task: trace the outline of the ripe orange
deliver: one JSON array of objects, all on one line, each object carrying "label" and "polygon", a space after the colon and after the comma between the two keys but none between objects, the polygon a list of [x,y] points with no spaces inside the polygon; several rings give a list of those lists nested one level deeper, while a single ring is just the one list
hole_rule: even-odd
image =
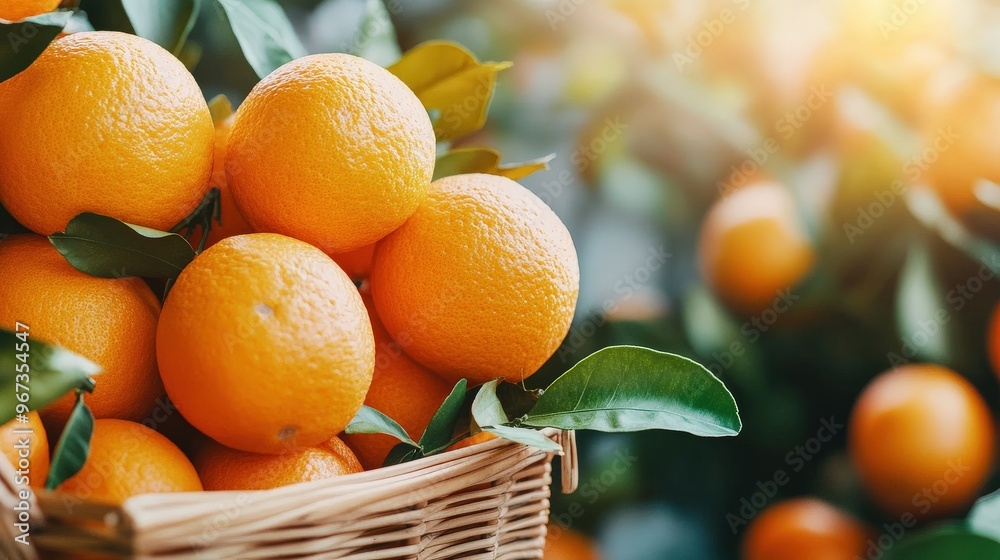
[{"label": "ripe orange", "polygon": [[769,507],[760,513],[747,528],[742,545],[742,560],[853,560],[866,557],[868,544],[873,535],[869,528],[849,515],[822,501],[810,498],[801,498],[784,501]]},{"label": "ripe orange", "polygon": [[55,10],[60,5],[60,0],[0,0],[0,19],[11,21],[17,21],[25,18]]},{"label": "ripe orange", "polygon": [[221,211],[220,222],[212,224],[207,240],[206,247],[213,245],[223,238],[244,234],[252,233],[252,229],[240,213],[228,187],[225,172],[225,165],[226,149],[235,115],[231,115],[216,123],[215,128],[214,161],[210,184],[219,188],[220,205]]},{"label": "ripe orange", "polygon": [[362,466],[348,447],[336,437],[318,446],[306,448],[282,455],[260,454],[231,449],[214,442],[207,443],[196,456],[195,465],[206,490],[265,490],[302,482],[314,481],[363,471]]},{"label": "ripe orange", "polygon": [[[154,408],[156,399],[163,394],[163,387],[157,374],[154,342],[160,305],[150,288],[139,278],[104,279],[91,276],[74,269],[45,238],[25,233],[0,240],[0,327],[14,330],[16,321],[30,326],[30,339],[58,345],[83,356],[100,366],[103,371],[96,377],[97,387],[86,401],[96,417],[141,420]],[[60,432],[73,404],[74,396],[68,395],[41,410],[42,416],[51,432]]]},{"label": "ripe orange", "polygon": [[933,153],[933,158],[925,157],[929,164],[925,179],[934,189],[951,212],[961,218],[968,218],[971,213],[980,213],[995,219],[995,212],[978,199],[975,192],[976,182],[981,179],[1000,183],[1000,161],[994,156],[1000,148],[1000,142],[990,131],[1000,125],[1000,78],[973,75],[956,81],[944,94],[926,127],[925,138],[928,153]]},{"label": "ripe orange", "polygon": [[209,109],[194,78],[176,58],[153,42],[129,34],[100,31],[75,33],[54,41],[27,70],[0,84],[0,112],[5,120],[0,130],[0,201],[20,223],[35,232],[46,235],[62,230],[71,218],[87,210],[137,224],[163,230],[173,227],[197,206],[207,189],[212,166],[214,130]]},{"label": "ripe orange", "polygon": [[410,356],[451,382],[464,377],[474,384],[498,377],[517,381],[532,375],[556,350],[570,328],[579,288],[579,269],[573,241],[559,218],[536,196],[512,180],[494,175],[470,174],[443,178],[431,184],[427,199],[407,222],[377,245],[371,276],[372,293],[379,315],[390,334]]},{"label": "ripe orange", "polygon": [[786,189],[775,183],[758,183],[738,189],[716,202],[707,214],[700,233],[698,254],[702,275],[715,292],[733,309],[744,315],[753,315],[770,307],[781,291],[792,288],[808,274],[815,260],[813,248],[798,218],[794,201]]},{"label": "ripe orange", "polygon": [[23,487],[23,481],[27,480],[29,486],[37,488],[44,488],[50,464],[49,447],[46,431],[37,412],[27,413],[28,423],[21,423],[14,419],[0,427],[0,443],[3,447],[2,452],[15,469],[22,472],[16,476],[27,478],[20,480],[9,481]]},{"label": "ripe orange", "polygon": [[[415,440],[419,439],[434,414],[451,391],[451,386],[422,366],[411,360],[390,337],[378,317],[368,293],[364,290],[362,297],[369,314],[375,341],[375,367],[371,385],[365,399],[365,404],[384,413],[400,424],[410,437]],[[345,435],[344,440],[356,454],[365,469],[373,469],[382,466],[389,452],[398,441],[390,436],[378,434]]]},{"label": "ripe orange", "polygon": [[991,316],[990,321],[987,344],[990,360],[995,374],[1000,378],[1000,303],[994,309]]},{"label": "ripe orange", "polygon": [[180,275],[165,302],[157,333],[157,357],[166,390],[176,407],[191,424],[220,443],[236,449],[260,453],[281,453],[317,445],[340,433],[361,407],[372,378],[374,359],[373,335],[364,306],[353,283],[328,256],[308,244],[278,234],[259,233],[225,238],[199,255]]},{"label": "ripe orange", "polygon": [[959,374],[941,365],[904,365],[880,375],[863,391],[852,413],[849,424],[849,445],[852,459],[872,497],[888,514],[899,515],[908,512],[917,517],[939,517],[959,512],[973,501],[990,473],[994,462],[996,439],[993,419],[987,405],[973,386]]},{"label": "ripe orange", "polygon": [[373,243],[350,252],[330,255],[341,267],[353,280],[358,281],[366,279],[370,274],[376,244]]},{"label": "ripe orange", "polygon": [[300,58],[281,67],[259,82],[238,110],[228,149],[226,171],[236,203],[255,230],[280,233],[309,242],[328,253],[343,253],[374,243],[403,223],[425,196],[435,163],[435,138],[430,119],[416,96],[403,82],[378,65],[348,54],[319,54]]},{"label": "ripe orange", "polygon": [[548,528],[543,555],[543,560],[600,560],[600,555],[596,543],[589,538],[579,533],[561,527],[550,521]]},{"label": "ripe orange", "polygon": [[120,504],[132,496],[147,493],[201,491],[202,485],[192,464],[177,447],[162,435],[140,424],[116,419],[100,419],[95,421],[88,459],[82,469],[75,475],[64,482],[57,490],[83,500],[91,500]]}]

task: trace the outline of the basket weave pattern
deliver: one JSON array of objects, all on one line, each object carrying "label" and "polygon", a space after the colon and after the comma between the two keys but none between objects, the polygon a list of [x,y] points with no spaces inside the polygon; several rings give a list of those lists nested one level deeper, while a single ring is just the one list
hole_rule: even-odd
[{"label": "basket weave pattern", "polygon": [[[86,502],[54,493],[38,493],[31,506],[31,547],[13,542],[16,496],[13,467],[0,458],[0,497],[5,537],[1,550],[4,558],[39,559],[38,545],[48,550],[105,552],[115,557],[150,559],[189,559],[270,558],[379,560],[516,560],[541,557],[548,517],[552,454],[497,438],[478,445],[400,465],[336,478],[256,492],[216,492],[139,495],[119,507]],[[548,429],[543,433],[562,445],[562,490],[571,493],[578,482],[574,433]],[[62,558],[59,552],[40,557]]]}]

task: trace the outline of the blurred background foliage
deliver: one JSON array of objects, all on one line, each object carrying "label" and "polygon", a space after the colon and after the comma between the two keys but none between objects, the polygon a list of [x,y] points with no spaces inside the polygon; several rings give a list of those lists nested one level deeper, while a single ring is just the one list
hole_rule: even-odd
[{"label": "blurred background foliage", "polygon": [[[574,495],[553,497],[553,516],[562,524],[597,536],[608,559],[735,558],[740,534],[726,519],[781,469],[791,478],[770,501],[803,494],[817,495],[878,525],[883,519],[862,491],[845,449],[846,429],[799,462],[788,460],[829,419],[845,425],[857,395],[873,376],[903,362],[931,361],[952,367],[972,380],[995,411],[1000,391],[987,359],[986,334],[989,315],[1000,295],[997,214],[1000,171],[1000,5],[970,0],[466,0],[386,0],[402,49],[432,38],[459,41],[483,60],[514,62],[501,73],[487,128],[456,145],[498,147],[510,162],[556,153],[550,169],[522,180],[557,212],[574,235],[581,264],[581,292],[576,324],[552,363],[530,381],[540,385],[601,346],[634,343],[691,356],[711,368],[735,393],[746,426],[741,437],[716,441],[660,431],[627,435],[581,434],[581,489]],[[216,4],[206,2],[182,56],[209,97],[222,93],[238,104],[257,80]],[[287,0],[282,3],[309,52],[345,50],[365,28],[366,0]],[[733,246],[718,255],[711,238],[739,213],[772,217],[778,229],[744,228]],[[375,42],[364,55],[389,65],[400,52]],[[768,199],[758,189],[727,199],[761,180],[775,182],[783,193]],[[729,207],[710,220],[709,210],[726,199]],[[787,285],[767,283],[775,270],[784,274]],[[792,302],[770,302],[784,288]],[[1000,486],[996,475],[986,490]]]}]

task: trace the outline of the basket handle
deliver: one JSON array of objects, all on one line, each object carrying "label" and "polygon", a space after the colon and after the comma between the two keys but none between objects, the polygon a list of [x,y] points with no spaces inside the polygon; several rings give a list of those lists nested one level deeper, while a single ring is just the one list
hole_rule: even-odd
[{"label": "basket handle", "polygon": [[569,430],[564,430],[561,434],[560,441],[563,451],[561,459],[561,490],[563,494],[570,494],[576,491],[579,481],[579,474],[578,461],[575,431]]}]

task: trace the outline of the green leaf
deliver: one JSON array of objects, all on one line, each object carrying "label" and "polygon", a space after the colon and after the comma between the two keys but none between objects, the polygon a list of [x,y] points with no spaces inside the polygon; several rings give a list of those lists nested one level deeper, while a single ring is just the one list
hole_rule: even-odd
[{"label": "green leaf", "polygon": [[308,53],[295,32],[293,27],[280,5],[272,0],[218,0],[228,20],[247,61],[261,79],[279,67]]},{"label": "green leaf", "polygon": [[496,393],[508,417],[515,418],[519,418],[526,415],[534,406],[540,397],[543,391],[536,389],[528,390],[523,385],[514,383],[504,382],[498,385]]},{"label": "green leaf", "polygon": [[930,560],[961,559],[975,560],[1000,559],[1000,543],[990,538],[975,533],[960,524],[951,524],[918,533],[910,537],[905,538],[886,552],[885,560]]},{"label": "green leaf", "polygon": [[391,436],[414,448],[419,448],[418,444],[414,442],[400,425],[382,412],[368,406],[363,406],[345,429],[344,432],[348,434],[383,434]]},{"label": "green leaf", "polygon": [[229,99],[223,94],[219,94],[212,98],[208,103],[209,108],[213,119],[213,123],[219,123],[233,114],[233,108]]},{"label": "green leaf", "polygon": [[981,497],[973,506],[967,518],[967,523],[972,532],[995,540],[1000,541],[1000,489],[991,494]]},{"label": "green leaf", "polygon": [[[947,311],[949,307],[945,300],[946,291],[937,276],[937,269],[934,265],[931,253],[924,243],[916,242],[910,248],[900,276],[899,288],[896,293],[896,322],[897,330],[904,340],[911,341],[916,340],[927,341],[922,344],[915,344],[916,351],[915,358],[936,363],[952,363],[954,342],[952,329],[942,328],[942,324],[950,319]],[[927,325],[933,325],[936,331],[934,335],[928,336]]]},{"label": "green leaf", "polygon": [[735,401],[722,382],[701,365],[684,357],[635,346],[615,346],[600,350],[582,360],[550,385],[522,422],[530,426],[620,432],[660,429],[675,430],[709,437],[737,435],[742,428]]},{"label": "green leaf", "polygon": [[523,178],[537,171],[549,169],[549,163],[556,155],[550,154],[530,161],[501,165],[502,154],[497,150],[492,148],[474,147],[472,148],[461,148],[452,150],[439,157],[436,162],[433,179],[449,176],[470,173],[484,173],[503,176],[515,180]]},{"label": "green leaf", "polygon": [[926,227],[935,232],[945,241],[989,269],[994,274],[1000,274],[1000,249],[993,243],[976,235],[949,213],[938,195],[930,187],[923,185],[915,185],[908,189],[906,195],[907,205],[913,215]]},{"label": "green leaf", "polygon": [[216,224],[221,224],[221,192],[218,186],[213,186],[205,196],[194,211],[171,229],[169,233],[179,233],[190,243],[196,232],[200,232],[196,252],[200,253],[205,248],[212,225],[213,219]]},{"label": "green leaf", "polygon": [[91,213],[83,213],[72,219],[63,232],[49,236],[50,241],[72,266],[90,275],[106,278],[137,276],[151,278],[176,278],[184,267],[195,257],[195,252],[184,238],[179,235],[128,224],[112,218]]},{"label": "green leaf", "polygon": [[34,61],[60,33],[74,14],[70,11],[57,11],[33,16],[17,22],[8,22],[0,20],[0,53],[0,82],[7,80],[29,67]]},{"label": "green leaf", "polygon": [[525,445],[533,447],[549,452],[562,452],[562,447],[537,430],[512,426],[490,426],[482,428],[483,430],[508,440]]},{"label": "green leaf", "polygon": [[400,57],[401,53],[395,29],[390,16],[382,0],[366,0],[364,18],[355,37],[352,46],[347,52],[384,66],[397,61]]},{"label": "green leaf", "polygon": [[482,430],[515,442],[545,450],[556,452],[561,451],[561,446],[556,443],[536,430],[507,425],[509,420],[497,395],[497,388],[501,384],[500,380],[493,380],[481,386],[472,404],[471,410],[474,421]]},{"label": "green leaf", "polygon": [[180,53],[200,11],[202,0],[120,0],[123,8],[134,30],[135,34],[154,42],[176,55]]},{"label": "green leaf", "polygon": [[[62,348],[43,342],[32,337],[29,325],[17,325],[17,333],[0,328],[0,382],[6,389],[0,393],[0,426],[19,415],[41,408],[75,389],[93,390],[94,382],[90,377],[99,374],[100,368],[89,360]],[[28,394],[27,401],[22,403],[17,394]]]},{"label": "green leaf", "polygon": [[392,448],[384,461],[382,466],[390,466],[407,462],[421,457],[419,449],[413,447],[406,443],[400,443]]},{"label": "green leaf", "polygon": [[500,381],[495,379],[486,383],[480,387],[478,392],[471,406],[471,413],[475,422],[481,429],[490,426],[499,426],[509,423],[508,418],[498,397],[496,391]]},{"label": "green leaf", "polygon": [[467,383],[466,379],[461,379],[454,387],[449,395],[434,414],[418,443],[424,456],[439,452],[451,445],[456,424],[461,414],[465,398]]},{"label": "green leaf", "polygon": [[66,480],[78,473],[86,461],[89,454],[90,442],[94,425],[94,416],[84,402],[83,392],[78,392],[76,403],[55,448],[45,486],[46,490],[54,490]]},{"label": "green leaf", "polygon": [[453,140],[469,135],[485,126],[487,112],[495,89],[497,73],[511,66],[509,62],[498,63],[492,62],[480,63],[472,53],[457,43],[446,41],[430,41],[418,45],[404,54],[402,58],[387,69],[411,87],[426,109],[439,111],[440,115],[435,122],[435,133],[439,141]]}]

